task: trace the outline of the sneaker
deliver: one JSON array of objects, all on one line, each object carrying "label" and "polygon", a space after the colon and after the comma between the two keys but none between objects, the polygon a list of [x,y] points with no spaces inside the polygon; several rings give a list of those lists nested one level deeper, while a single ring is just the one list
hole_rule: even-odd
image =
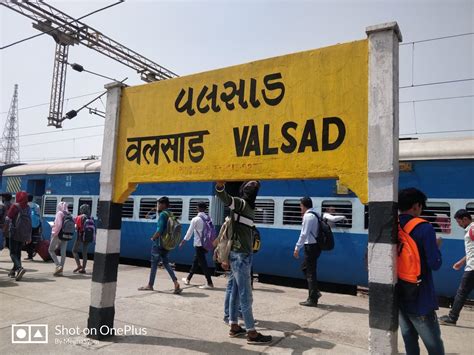
[{"label": "sneaker", "polygon": [[77,272],[81,271],[82,267],[80,266],[77,267],[77,268],[73,270],[73,273],[77,273]]},{"label": "sneaker", "polygon": [[32,261],[33,259],[33,257],[28,257],[23,259],[25,261]]},{"label": "sneaker", "polygon": [[15,279],[16,281],[20,281],[25,273],[26,271],[22,266],[17,272]]},{"label": "sneaker", "polygon": [[246,334],[246,330],[239,326],[239,328],[235,330],[230,329],[229,333],[229,337],[233,338],[242,336]]},{"label": "sneaker", "polygon": [[86,270],[84,268],[80,268],[82,269],[78,272],[81,274],[86,274]]},{"label": "sneaker", "polygon": [[452,319],[449,315],[446,315],[439,318],[439,320],[440,324],[450,326],[456,326],[456,321]]},{"label": "sneaker", "polygon": [[61,275],[63,271],[63,267],[61,266],[56,266],[55,271],[53,274],[53,276],[59,276]]},{"label": "sneaker", "polygon": [[228,317],[224,317],[223,320],[224,324],[229,325],[229,318]]},{"label": "sneaker", "polygon": [[300,305],[310,307],[316,307],[318,306],[318,302],[317,301],[313,301],[308,299],[309,300],[307,300],[303,302],[299,302]]},{"label": "sneaker", "polygon": [[212,285],[204,284],[206,285],[203,285],[199,286],[199,289],[211,289],[215,287]]},{"label": "sneaker", "polygon": [[250,337],[247,333],[247,344],[266,344],[271,342],[272,340],[272,336],[267,336],[260,333],[259,334],[258,332],[256,337]]},{"label": "sneaker", "polygon": [[12,271],[11,269],[8,275],[8,277],[13,278],[17,277],[16,276],[16,272],[13,268]]},{"label": "sneaker", "polygon": [[183,283],[186,285],[190,285],[190,280],[186,278],[182,278]]}]

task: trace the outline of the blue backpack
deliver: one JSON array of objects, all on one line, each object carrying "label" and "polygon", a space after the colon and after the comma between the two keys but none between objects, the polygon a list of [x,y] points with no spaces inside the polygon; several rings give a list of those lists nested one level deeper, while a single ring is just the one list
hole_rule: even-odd
[{"label": "blue backpack", "polygon": [[214,247],[213,244],[217,236],[216,230],[213,224],[212,220],[209,216],[203,217],[201,214],[200,218],[204,223],[204,228],[202,234],[202,245],[207,251],[211,251]]},{"label": "blue backpack", "polygon": [[41,219],[40,215],[38,211],[39,209],[37,205],[35,203],[34,205],[31,209],[30,207],[31,213],[31,220],[32,228],[37,228],[39,227],[41,223]]}]

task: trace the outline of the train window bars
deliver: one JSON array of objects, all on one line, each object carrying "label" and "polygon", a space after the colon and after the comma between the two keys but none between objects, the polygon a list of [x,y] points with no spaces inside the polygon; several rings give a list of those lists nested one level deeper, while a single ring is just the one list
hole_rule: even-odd
[{"label": "train window bars", "polygon": [[327,213],[331,214],[333,216],[344,216],[345,218],[344,220],[337,222],[330,222],[331,227],[346,228],[352,228],[352,203],[349,201],[333,200],[331,201],[327,200],[322,202],[322,214]]},{"label": "train window bars", "polygon": [[67,202],[68,204],[68,212],[72,214],[74,209],[74,198],[72,197],[62,197],[61,202]]},{"label": "train window bars", "polygon": [[183,207],[183,199],[171,198],[168,200],[170,201],[170,205],[169,208],[176,218],[181,219]]},{"label": "train window bars", "polygon": [[274,224],[274,215],[275,203],[273,200],[265,199],[257,199],[255,203],[255,217],[254,222],[257,224]]},{"label": "train window bars", "polygon": [[423,211],[420,217],[426,219],[434,228],[436,233],[451,234],[451,222],[450,215],[451,217],[450,207],[449,203],[443,202],[427,202],[426,207]]},{"label": "train window bars", "polygon": [[52,215],[54,216],[56,214],[57,202],[57,198],[55,197],[45,197],[44,201],[43,216]]},{"label": "train window bars", "polygon": [[139,218],[142,219],[156,219],[157,217],[156,209],[157,205],[157,199],[155,198],[142,198],[140,201]]},{"label": "train window bars", "polygon": [[474,202],[470,202],[472,203],[467,203],[466,205],[466,209],[468,212],[472,217],[474,220]]},{"label": "train window bars", "polygon": [[133,198],[129,198],[123,203],[122,208],[122,218],[133,218],[134,206],[134,200]]},{"label": "train window bars", "polygon": [[198,212],[197,208],[199,203],[202,202],[206,203],[206,214],[210,213],[209,212],[209,199],[202,199],[196,198],[190,200],[189,207],[188,219],[191,220],[196,216],[197,216]]},{"label": "train window bars", "polygon": [[300,201],[298,200],[286,200],[284,201],[283,210],[283,224],[286,225],[301,225],[302,221],[301,211],[300,206]]}]

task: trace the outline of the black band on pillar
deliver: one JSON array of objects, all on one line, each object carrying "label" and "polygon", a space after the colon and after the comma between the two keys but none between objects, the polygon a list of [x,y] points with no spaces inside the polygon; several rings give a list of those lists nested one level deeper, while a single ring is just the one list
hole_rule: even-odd
[{"label": "black band on pillar", "polygon": [[397,209],[398,207],[396,202],[390,201],[392,202],[369,202],[369,238],[368,236],[369,243],[378,243],[395,244],[398,242],[397,227],[398,220],[397,219]]}]

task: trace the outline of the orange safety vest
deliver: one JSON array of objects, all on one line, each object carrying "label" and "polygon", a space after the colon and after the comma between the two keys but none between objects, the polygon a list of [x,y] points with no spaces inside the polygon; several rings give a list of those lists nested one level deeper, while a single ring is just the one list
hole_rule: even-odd
[{"label": "orange safety vest", "polygon": [[398,278],[409,283],[418,284],[421,282],[421,265],[418,247],[416,243],[410,234],[416,226],[422,223],[429,223],[422,218],[414,217],[402,228],[399,222],[398,225],[398,258],[397,266]]}]

